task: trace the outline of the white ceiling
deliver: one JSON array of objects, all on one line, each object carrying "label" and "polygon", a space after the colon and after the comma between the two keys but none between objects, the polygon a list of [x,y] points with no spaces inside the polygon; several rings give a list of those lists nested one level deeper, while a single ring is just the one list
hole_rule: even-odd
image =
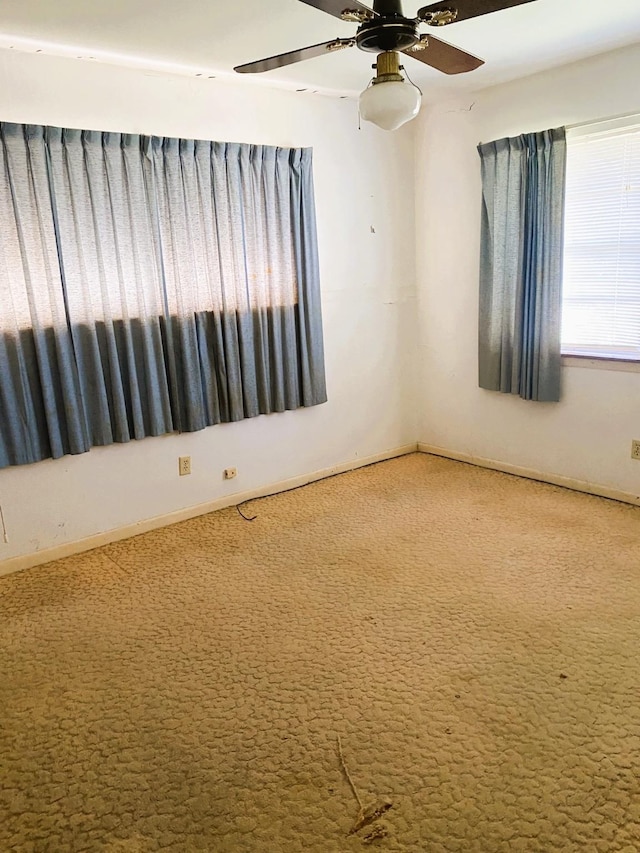
[{"label": "white ceiling", "polygon": [[[4,0],[0,6],[0,47],[95,57],[107,61],[139,62],[147,68],[174,66],[183,73],[227,75],[238,64],[334,38],[351,36],[357,28],[294,0],[101,0]],[[413,80],[425,90],[425,94],[478,89],[640,41],[640,0],[537,0],[526,5],[434,30],[423,29],[486,60],[486,65],[471,74],[448,77],[408,58],[405,64]],[[371,75],[372,56],[354,48],[254,77],[264,84],[352,94],[363,89]],[[412,16],[427,0],[405,0],[405,13]],[[246,82],[249,75],[233,75]]]}]

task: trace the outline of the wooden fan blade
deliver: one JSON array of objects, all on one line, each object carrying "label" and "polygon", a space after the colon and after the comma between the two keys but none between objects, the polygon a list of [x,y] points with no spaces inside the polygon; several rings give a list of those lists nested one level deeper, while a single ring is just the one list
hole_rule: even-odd
[{"label": "wooden fan blade", "polygon": [[360,23],[365,20],[372,18],[377,14],[371,9],[356,0],[299,0],[307,5],[311,6],[343,20],[350,21],[354,21]]},{"label": "wooden fan blade", "polygon": [[335,39],[335,40],[299,49],[238,66],[233,69],[239,73],[259,73],[279,68],[347,48],[355,45],[355,39]]},{"label": "wooden fan blade", "polygon": [[484,64],[484,60],[478,58],[433,36],[429,36],[426,48],[418,50],[409,48],[403,53],[447,74],[453,75],[472,71]]},{"label": "wooden fan blade", "polygon": [[[445,0],[422,8],[417,13],[418,18],[428,24],[435,26],[440,26],[500,11],[535,1],[533,0]],[[441,16],[436,13],[445,13],[450,11],[454,12],[456,17]]]}]

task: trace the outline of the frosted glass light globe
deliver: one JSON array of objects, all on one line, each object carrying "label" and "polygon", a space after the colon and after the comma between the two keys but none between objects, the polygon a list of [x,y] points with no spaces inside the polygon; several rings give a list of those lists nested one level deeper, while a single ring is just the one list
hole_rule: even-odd
[{"label": "frosted glass light globe", "polygon": [[361,93],[359,101],[360,114],[363,120],[373,123],[385,130],[394,130],[416,117],[420,109],[421,103],[421,94],[418,88],[404,81],[388,81],[372,84]]}]

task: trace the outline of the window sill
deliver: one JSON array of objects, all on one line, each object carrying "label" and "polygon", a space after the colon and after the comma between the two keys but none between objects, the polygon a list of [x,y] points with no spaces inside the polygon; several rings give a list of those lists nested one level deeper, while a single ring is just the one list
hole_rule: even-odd
[{"label": "window sill", "polygon": [[640,373],[640,360],[632,359],[609,358],[600,356],[593,356],[562,354],[561,359],[563,367],[579,368],[625,372]]}]

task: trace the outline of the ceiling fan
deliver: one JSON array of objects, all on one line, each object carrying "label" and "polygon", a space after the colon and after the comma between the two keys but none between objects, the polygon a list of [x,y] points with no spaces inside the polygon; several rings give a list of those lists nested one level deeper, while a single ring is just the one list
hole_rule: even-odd
[{"label": "ceiling fan", "polygon": [[472,18],[522,5],[534,0],[444,0],[421,8],[414,19],[403,16],[401,0],[374,0],[372,9],[355,0],[299,0],[342,20],[359,24],[354,38],[340,38],[237,66],[234,70],[240,73],[257,73],[271,70],[355,46],[365,51],[379,54],[376,65],[377,73],[370,86],[361,94],[360,107],[362,118],[372,121],[385,129],[394,129],[417,115],[420,107],[421,94],[417,87],[408,85],[400,73],[400,52],[447,74],[457,74],[471,71],[484,64],[482,60],[446,42],[419,32],[420,25],[425,24],[432,27],[441,27]]}]

